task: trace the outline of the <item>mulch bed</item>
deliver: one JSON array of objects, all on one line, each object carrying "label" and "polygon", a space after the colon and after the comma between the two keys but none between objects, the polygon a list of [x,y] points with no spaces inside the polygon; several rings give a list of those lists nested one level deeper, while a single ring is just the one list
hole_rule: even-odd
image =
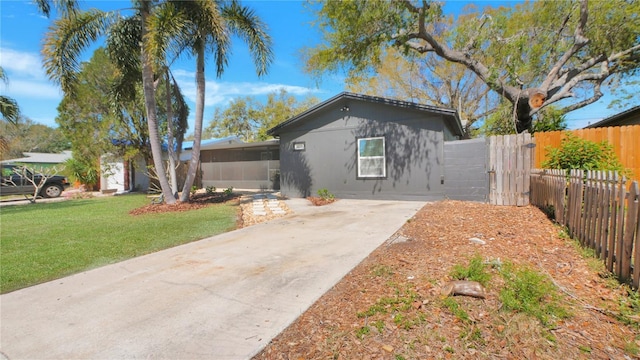
[{"label": "mulch bed", "polygon": [[[617,359],[634,358],[640,344],[640,334],[637,321],[628,326],[617,319],[621,299],[627,296],[627,287],[618,285],[605,274],[593,269],[579,253],[572,240],[560,237],[560,229],[534,206],[512,207],[454,201],[443,201],[428,204],[403,226],[393,238],[377,249],[271,342],[253,359],[545,359]],[[573,315],[566,319],[558,319],[551,329],[543,327],[538,319],[514,312],[502,311],[498,293],[503,284],[496,270],[491,270],[492,276],[485,300],[456,295],[455,300],[471,319],[464,322],[444,304],[441,288],[451,279],[449,274],[454,264],[466,265],[470,258],[478,255],[491,264],[513,263],[518,266],[527,266],[548,277],[563,290],[558,292]],[[416,297],[404,312],[358,316],[384,299],[401,299],[409,293]],[[472,242],[470,238],[483,239],[484,245]]]}]

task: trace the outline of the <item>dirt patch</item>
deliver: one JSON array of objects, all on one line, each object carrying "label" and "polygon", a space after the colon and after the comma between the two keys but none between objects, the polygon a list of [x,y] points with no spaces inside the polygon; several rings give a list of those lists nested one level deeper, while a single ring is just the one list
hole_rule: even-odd
[{"label": "dirt patch", "polygon": [[[629,300],[627,287],[619,285],[598,267],[599,261],[583,257],[572,240],[561,236],[561,229],[554,224],[536,207],[501,207],[468,202],[445,201],[428,204],[403,226],[388,242],[377,249],[269,344],[253,359],[496,359],[615,359],[636,358],[640,344],[637,309],[631,316],[620,317],[621,304]],[[544,325],[537,318],[515,311],[505,311],[498,295],[505,285],[500,275],[503,264],[531,268],[557,286],[561,302],[571,314],[568,318],[554,318],[551,325]],[[491,277],[484,300],[462,296],[444,298],[439,290],[451,279],[451,271],[455,264],[466,265],[474,255],[484,259]]]}]

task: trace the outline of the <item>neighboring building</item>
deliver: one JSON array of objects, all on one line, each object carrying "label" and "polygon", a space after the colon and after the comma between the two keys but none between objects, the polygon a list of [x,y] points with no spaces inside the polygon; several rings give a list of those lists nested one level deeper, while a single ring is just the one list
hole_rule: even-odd
[{"label": "neighboring building", "polygon": [[338,197],[343,198],[427,200],[444,199],[444,141],[458,139],[463,135],[461,123],[455,110],[377,97],[348,93],[341,93],[270,129],[268,133],[280,138],[280,190],[284,196],[304,197],[316,194],[319,189],[325,188]]},{"label": "neighboring building", "polygon": [[4,160],[2,163],[19,163],[28,164],[34,167],[50,167],[64,164],[68,159],[72,158],[72,151],[64,151],[60,153],[47,153],[27,152],[23,152],[24,157],[20,158]]},{"label": "neighboring building", "polygon": [[238,189],[259,189],[268,190],[279,189],[279,171],[280,167],[279,154],[279,143],[277,139],[267,141],[248,143],[221,143],[211,144],[201,147],[202,187],[213,186],[219,189],[231,187]]},{"label": "neighboring building", "polygon": [[607,127],[615,126],[640,125],[640,105],[632,108],[612,116],[590,125],[589,125],[584,128],[592,128]]},{"label": "neighboring building", "polygon": [[[137,157],[131,161],[125,161],[121,158],[113,158],[107,155],[102,158],[100,163],[101,169],[100,190],[103,192],[112,192],[121,193],[131,191],[149,191],[151,184],[149,177],[146,161],[141,157]],[[191,152],[193,145],[193,141],[185,141],[182,145],[182,150],[180,154],[180,161],[182,164],[178,171],[178,188],[182,189],[188,163],[191,157]],[[236,135],[218,139],[206,139],[201,141],[201,151],[215,145],[221,145],[238,144],[242,142]],[[165,159],[167,159],[166,144],[163,148],[165,152]]]}]

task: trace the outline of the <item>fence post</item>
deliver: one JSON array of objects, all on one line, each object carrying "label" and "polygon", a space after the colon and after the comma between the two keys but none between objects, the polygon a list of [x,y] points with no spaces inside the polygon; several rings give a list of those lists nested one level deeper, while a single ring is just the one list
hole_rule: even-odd
[{"label": "fence post", "polygon": [[636,227],[636,223],[638,212],[638,190],[637,183],[633,182],[627,197],[627,208],[623,233],[623,255],[622,262],[623,270],[621,275],[622,279],[626,280],[629,278],[631,271],[631,261],[634,257],[632,253],[633,250],[634,238]]},{"label": "fence post", "polygon": [[619,184],[617,184],[617,193],[618,197],[617,208],[617,220],[616,247],[616,269],[615,273],[622,279],[623,278],[622,274],[624,270],[623,261],[623,240],[624,212],[625,204],[624,204],[626,188],[625,190],[625,180],[623,176]]}]

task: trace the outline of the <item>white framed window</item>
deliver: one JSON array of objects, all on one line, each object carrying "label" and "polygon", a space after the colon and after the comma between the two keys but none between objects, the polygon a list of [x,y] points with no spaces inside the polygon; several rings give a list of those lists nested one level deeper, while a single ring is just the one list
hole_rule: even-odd
[{"label": "white framed window", "polygon": [[386,162],[385,141],[385,137],[369,137],[365,138],[357,138],[357,147],[358,167],[357,172],[358,178],[382,178],[386,177]]}]

